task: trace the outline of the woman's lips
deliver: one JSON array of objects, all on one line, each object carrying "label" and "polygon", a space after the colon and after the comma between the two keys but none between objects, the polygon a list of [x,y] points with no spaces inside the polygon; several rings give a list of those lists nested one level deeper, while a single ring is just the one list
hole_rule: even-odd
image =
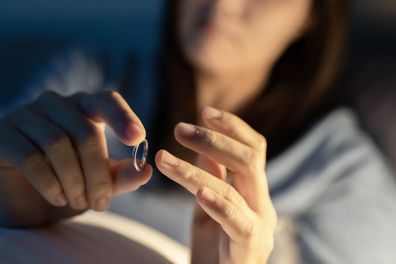
[{"label": "woman's lips", "polygon": [[220,35],[225,32],[218,26],[214,24],[209,24],[202,26],[200,29],[201,32],[207,35],[212,36],[216,36]]},{"label": "woman's lips", "polygon": [[209,36],[213,36],[226,35],[226,31],[224,27],[222,27],[220,23],[218,21],[214,21],[213,17],[211,17],[209,10],[205,10],[201,12],[197,19],[196,27],[200,34],[206,35]]},{"label": "woman's lips", "polygon": [[207,21],[205,23],[201,23],[198,28],[199,33],[207,37],[217,37],[221,36],[222,37],[231,38],[232,34],[231,34],[230,30],[228,30],[223,26],[219,23]]}]

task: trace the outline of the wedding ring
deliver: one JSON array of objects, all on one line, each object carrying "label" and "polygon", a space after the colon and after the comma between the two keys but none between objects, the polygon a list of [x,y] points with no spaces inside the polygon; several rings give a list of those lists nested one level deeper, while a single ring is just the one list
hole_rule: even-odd
[{"label": "wedding ring", "polygon": [[145,139],[143,142],[138,145],[133,147],[132,151],[132,155],[133,165],[135,169],[139,172],[143,171],[145,167],[147,162],[148,148],[148,141]]}]

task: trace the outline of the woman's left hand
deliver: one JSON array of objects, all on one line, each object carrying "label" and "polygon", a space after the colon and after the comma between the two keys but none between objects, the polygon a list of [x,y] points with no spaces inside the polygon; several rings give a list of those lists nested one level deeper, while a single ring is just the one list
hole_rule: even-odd
[{"label": "woman's left hand", "polygon": [[[273,248],[273,237],[276,227],[277,217],[270,198],[265,171],[266,151],[266,142],[263,136],[258,133],[235,115],[212,108],[206,107],[202,113],[202,118],[207,128],[200,127],[183,123],[178,124],[175,129],[175,138],[184,146],[198,152],[210,169],[200,168],[175,157],[165,150],[159,151],[156,156],[156,165],[162,173],[184,187],[196,196],[200,206],[207,215],[221,226],[220,240],[217,232],[213,232],[211,241],[218,241],[216,247],[212,249],[219,252],[204,252],[209,257],[199,256],[201,263],[266,263]],[[233,179],[226,181],[228,170]],[[192,255],[194,259],[194,250],[201,251],[193,248]],[[207,239],[210,233],[203,236]],[[205,243],[200,246],[205,247]]]}]

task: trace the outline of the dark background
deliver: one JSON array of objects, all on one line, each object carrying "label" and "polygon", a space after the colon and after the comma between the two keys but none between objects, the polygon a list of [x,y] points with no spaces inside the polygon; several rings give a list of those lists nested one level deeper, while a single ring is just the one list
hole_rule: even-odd
[{"label": "dark background", "polygon": [[[124,0],[97,0],[91,1],[67,0],[0,0],[0,7],[0,109],[7,106],[12,99],[24,92],[24,86],[37,72],[40,65],[44,65],[53,55],[71,46],[88,47],[99,50],[104,50],[116,57],[129,52],[135,56],[138,65],[152,62],[155,56],[158,43],[158,34],[161,22],[161,13],[164,0],[148,0],[144,1]],[[351,30],[346,57],[345,64],[341,70],[339,98],[356,109],[363,123],[376,141],[396,165],[396,0],[354,0],[351,21]]]}]

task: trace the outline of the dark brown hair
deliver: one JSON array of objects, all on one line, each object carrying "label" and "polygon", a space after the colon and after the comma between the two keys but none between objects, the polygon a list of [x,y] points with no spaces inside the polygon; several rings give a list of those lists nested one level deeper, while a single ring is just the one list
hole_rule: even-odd
[{"label": "dark brown hair", "polygon": [[[319,112],[319,107],[329,95],[333,81],[339,66],[348,23],[349,11],[349,0],[313,0],[312,17],[313,22],[308,32],[289,47],[275,65],[269,82],[261,94],[245,108],[236,113],[238,115],[266,137],[268,141],[269,158],[278,154],[286,148],[299,137]],[[163,87],[158,108],[158,116],[155,130],[158,147],[171,149],[171,151],[186,153],[174,143],[172,134],[174,125],[181,121],[193,123],[197,121],[197,110],[194,79],[194,71],[182,53],[176,30],[178,21],[177,15],[181,0],[168,0],[166,8],[162,51],[161,56],[162,62],[160,71],[162,75],[161,82]]]}]

